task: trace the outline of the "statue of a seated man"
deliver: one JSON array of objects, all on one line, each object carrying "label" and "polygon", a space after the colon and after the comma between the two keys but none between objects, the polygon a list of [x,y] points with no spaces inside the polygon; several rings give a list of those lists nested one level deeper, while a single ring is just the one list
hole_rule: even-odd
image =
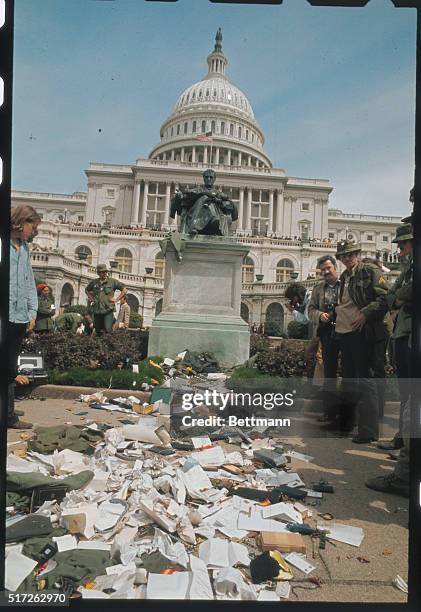
[{"label": "statue of a seated man", "polygon": [[181,218],[179,232],[193,236],[197,234],[225,236],[230,235],[230,224],[238,218],[237,206],[231,201],[227,195],[214,189],[216,174],[212,169],[207,169],[203,174],[204,186],[194,190],[176,191],[171,203],[170,217],[174,219],[177,213]]}]

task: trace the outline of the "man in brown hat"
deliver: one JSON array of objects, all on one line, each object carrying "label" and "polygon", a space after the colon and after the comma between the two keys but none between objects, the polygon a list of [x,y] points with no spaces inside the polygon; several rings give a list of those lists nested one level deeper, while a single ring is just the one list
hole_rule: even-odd
[{"label": "man in brown hat", "polygon": [[346,397],[350,403],[346,410],[342,409],[340,424],[342,430],[351,431],[355,421],[355,406],[357,411],[358,434],[351,440],[355,443],[367,443],[378,439],[378,427],[379,423],[377,390],[374,380],[371,376],[374,343],[384,341],[385,333],[383,322],[387,307],[376,299],[387,293],[388,285],[379,268],[360,262],[361,246],[356,242],[344,240],[338,242],[336,255],[346,268],[340,277],[339,299],[336,308],[336,317],[335,336],[340,341],[343,385]]},{"label": "man in brown hat", "polygon": [[[85,289],[92,311],[94,319],[94,325],[96,333],[99,334],[105,331],[112,331],[114,319],[115,303],[123,298],[127,292],[127,288],[119,281],[108,275],[106,264],[97,264],[98,279],[91,281]],[[118,298],[114,299],[114,294],[116,290],[120,291]]]}]

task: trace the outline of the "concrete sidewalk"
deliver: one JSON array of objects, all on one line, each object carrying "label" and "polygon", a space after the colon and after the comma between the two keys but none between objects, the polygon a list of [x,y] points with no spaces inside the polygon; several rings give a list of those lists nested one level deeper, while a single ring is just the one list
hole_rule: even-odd
[{"label": "concrete sidewalk", "polygon": [[[302,412],[290,414],[300,431],[305,424],[306,435],[289,436],[285,438],[285,444],[314,457],[312,464],[293,459],[290,465],[291,471],[297,471],[308,487],[322,478],[333,484],[336,491],[332,494],[324,494],[320,506],[313,507],[313,517],[309,522],[314,525],[319,513],[330,512],[336,521],[363,528],[365,536],[359,549],[336,541],[334,545],[327,543],[325,550],[318,551],[318,544],[316,539],[316,557],[312,556],[312,539],[306,535],[307,560],[317,567],[310,576],[318,576],[323,581],[320,588],[311,589],[312,585],[300,570],[294,570],[294,581],[290,584],[296,590],[290,594],[290,601],[406,602],[407,595],[392,585],[397,573],[407,581],[408,569],[408,500],[394,495],[378,493],[365,487],[364,480],[369,477],[387,473],[393,469],[395,462],[388,458],[388,454],[376,448],[375,444],[361,445],[352,444],[350,438],[320,437],[321,428],[316,419],[318,414],[307,407]],[[115,426],[121,424],[121,420],[130,419],[126,414],[93,409],[82,403],[64,399],[30,399],[17,402],[16,407],[25,411],[24,419],[42,426],[62,424],[83,424],[90,420]],[[398,403],[387,403],[381,436],[387,438],[392,436],[397,425]],[[24,447],[28,432],[8,430],[8,452]],[[78,415],[79,411],[88,414]]]}]

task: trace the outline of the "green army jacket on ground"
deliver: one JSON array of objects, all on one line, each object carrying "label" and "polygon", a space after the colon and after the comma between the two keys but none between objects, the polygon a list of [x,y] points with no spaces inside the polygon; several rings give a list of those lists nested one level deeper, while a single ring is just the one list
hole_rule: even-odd
[{"label": "green army jacket on ground", "polygon": [[412,331],[412,260],[404,264],[402,271],[400,275],[385,296],[380,296],[379,301],[384,305],[385,303],[390,311],[398,308],[395,304],[396,299],[402,300],[403,304],[399,307],[399,311],[397,316],[393,333],[393,338],[397,338],[405,336],[410,336]]},{"label": "green army jacket on ground", "polygon": [[385,296],[389,289],[389,285],[384,277],[381,269],[376,266],[359,262],[351,274],[346,270],[341,274],[340,279],[341,284],[339,293],[340,299],[342,295],[346,280],[349,279],[348,284],[348,290],[350,298],[360,311],[366,316],[367,322],[364,328],[367,340],[371,342],[377,342],[385,339],[387,335],[383,320],[387,312],[387,306],[385,302],[379,299]]},{"label": "green army jacket on ground", "polygon": [[106,314],[111,311],[115,311],[115,304],[109,300],[114,298],[114,292],[117,290],[123,290],[124,286],[121,282],[109,276],[103,283],[99,278],[94,280],[89,283],[86,289],[87,292],[92,292],[94,296],[94,300],[92,306],[92,314]]},{"label": "green army jacket on ground", "polygon": [[70,313],[64,313],[54,318],[55,329],[62,331],[70,331],[74,333],[77,329],[78,325],[82,320],[82,316],[78,313],[68,312]]},{"label": "green army jacket on ground", "polygon": [[55,314],[55,309],[51,309],[51,306],[54,305],[54,299],[50,296],[46,296],[40,295],[38,298],[38,308],[36,321],[35,328],[36,331],[52,331],[54,327],[54,322],[53,324],[52,318]]}]

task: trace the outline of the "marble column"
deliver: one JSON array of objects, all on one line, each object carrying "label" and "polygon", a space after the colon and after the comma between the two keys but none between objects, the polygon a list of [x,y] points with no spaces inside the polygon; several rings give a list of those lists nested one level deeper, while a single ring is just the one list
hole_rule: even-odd
[{"label": "marble column", "polygon": [[166,183],[165,203],[164,224],[169,224],[170,200],[170,195],[171,185],[170,183]]},{"label": "marble column", "polygon": [[238,166],[241,167],[242,163],[242,154],[240,151],[238,154]]},{"label": "marble column", "polygon": [[175,151],[176,150],[172,149],[171,154],[171,161],[174,161],[175,157]]},{"label": "marble column", "polygon": [[195,163],[196,161],[196,148],[194,145],[192,148],[192,163]]},{"label": "marble column", "polygon": [[149,181],[145,181],[144,184],[143,200],[142,211],[141,224],[146,227],[147,214],[146,216],[147,211],[148,197]]},{"label": "marble column", "polygon": [[180,160],[182,162],[184,162],[184,157],[185,151],[184,146],[182,149],[181,147],[181,151]]},{"label": "marble column", "polygon": [[251,220],[252,200],[252,190],[251,188],[247,188],[247,196],[246,217],[246,229],[249,230],[251,229]]},{"label": "marble column", "polygon": [[230,166],[231,164],[231,149],[228,149],[227,154],[227,165]]},{"label": "marble column", "polygon": [[132,208],[132,216],[131,223],[134,224],[138,224],[139,220],[140,195],[140,180],[136,180],[135,183],[135,188],[133,193]]},{"label": "marble column", "polygon": [[273,231],[273,210],[274,194],[273,189],[269,189],[269,210],[268,229],[268,233],[272,233]]},{"label": "marble column", "polygon": [[283,192],[280,190],[278,190],[277,195],[277,204],[276,209],[277,207],[276,218],[276,233],[279,233],[284,234],[283,229]]},{"label": "marble column", "polygon": [[242,230],[243,228],[244,204],[244,189],[242,186],[239,190],[239,195],[238,216],[238,223],[237,225],[238,229]]},{"label": "marble column", "polygon": [[203,163],[206,164],[208,163],[208,149],[205,145],[204,150],[204,152]]},{"label": "marble column", "polygon": [[248,155],[248,159],[247,164],[250,168],[251,164],[252,166],[251,161],[251,155]]},{"label": "marble column", "polygon": [[215,152],[215,164],[218,165],[219,165],[219,159],[220,151],[219,147],[216,147]]}]

